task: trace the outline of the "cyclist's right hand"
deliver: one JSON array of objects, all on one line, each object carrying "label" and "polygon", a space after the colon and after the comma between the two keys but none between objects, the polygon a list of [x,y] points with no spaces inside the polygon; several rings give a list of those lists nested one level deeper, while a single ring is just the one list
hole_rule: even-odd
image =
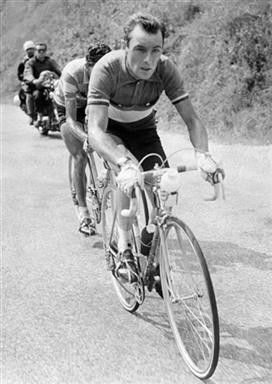
[{"label": "cyclist's right hand", "polygon": [[142,185],[142,176],[140,171],[138,167],[132,160],[128,159],[124,163],[120,165],[121,170],[116,178],[117,184],[120,189],[125,193],[129,195],[131,194],[132,189],[137,182],[140,185]]}]

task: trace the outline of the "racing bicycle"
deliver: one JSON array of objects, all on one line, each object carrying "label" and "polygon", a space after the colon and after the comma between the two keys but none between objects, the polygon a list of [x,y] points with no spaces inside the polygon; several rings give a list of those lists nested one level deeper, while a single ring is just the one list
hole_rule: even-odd
[{"label": "racing bicycle", "polygon": [[[173,208],[178,202],[178,190],[167,192],[162,189],[162,179],[174,171],[175,177],[179,178],[181,173],[196,170],[195,166],[187,167],[183,165],[173,168],[158,168],[142,173],[146,188],[142,189],[136,184],[131,196],[129,208],[121,213],[125,216],[131,218],[133,224],[131,229],[132,249],[137,269],[136,277],[132,281],[124,267],[117,246],[118,240],[116,198],[117,187],[115,179],[115,173],[110,164],[104,160],[102,169],[98,172],[93,152],[87,151],[88,160],[86,174],[87,187],[86,191],[88,204],[93,213],[97,223],[101,223],[106,266],[111,273],[112,282],[120,302],[124,309],[133,314],[144,302],[146,291],[156,290],[164,300],[171,328],[179,351],[185,362],[195,376],[201,379],[206,379],[212,376],[217,366],[219,355],[219,321],[216,300],[212,282],[207,263],[198,241],[192,231],[185,222],[173,215]],[[143,255],[142,250],[143,243],[142,235],[144,228],[149,228],[151,235],[151,240],[149,246],[149,256]],[[75,207],[77,204],[75,190],[73,184],[73,158],[69,157],[69,179],[72,197]],[[219,198],[221,190],[223,196],[223,183],[218,183],[214,185],[215,192],[212,200]],[[151,193],[153,197],[153,209],[151,210],[147,201]]]},{"label": "racing bicycle", "polygon": [[[139,185],[135,186],[130,201],[130,207],[122,212],[123,216],[130,217],[133,223],[131,231],[132,250],[137,268],[137,275],[133,280],[129,277],[134,271],[126,272],[116,245],[118,241],[116,202],[115,204],[116,187],[113,183],[106,187],[103,194],[101,207],[102,217],[102,233],[106,257],[107,268],[111,270],[112,281],[121,304],[128,312],[135,312],[144,301],[146,290],[150,291],[160,284],[162,290],[155,289],[163,297],[172,331],[179,351],[190,370],[200,379],[208,379],[214,372],[218,363],[219,353],[219,321],[216,300],[212,282],[207,263],[197,239],[186,223],[173,215],[173,208],[178,202],[178,194],[176,186],[171,192],[164,191],[161,187],[163,178],[172,173],[179,179],[181,173],[196,169],[195,165],[189,168],[183,165],[175,168],[160,168],[142,173],[147,187],[152,191],[154,204],[152,214],[149,221],[145,195]],[[141,227],[143,223],[148,223],[151,236],[149,256],[144,256],[141,251],[143,244],[141,235],[142,231]],[[217,183],[215,187],[215,195],[212,200],[219,198],[221,186],[223,191],[223,184]]]}]

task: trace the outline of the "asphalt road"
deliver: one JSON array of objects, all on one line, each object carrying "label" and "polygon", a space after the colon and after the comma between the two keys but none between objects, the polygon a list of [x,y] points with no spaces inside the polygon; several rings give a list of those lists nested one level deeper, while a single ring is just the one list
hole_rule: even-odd
[{"label": "asphalt road", "polygon": [[[188,370],[179,355],[169,326],[163,302],[156,294],[148,294],[144,304],[134,316],[122,309],[113,290],[104,261],[100,234],[90,240],[77,233],[77,222],[70,200],[67,176],[67,164],[68,154],[59,135],[41,137],[34,127],[28,127],[26,117],[17,107],[4,105],[1,110],[2,167],[1,178],[2,234],[2,294],[1,305],[3,325],[2,330],[2,363],[1,384],[118,384],[141,383],[186,384],[201,383]],[[226,183],[227,200],[213,203],[204,202],[203,195],[211,191],[196,175],[184,176],[180,214],[195,232],[205,252],[211,271],[217,297],[221,329],[221,348],[219,365],[213,377],[206,382],[213,384],[243,384],[272,383],[272,271],[271,240],[271,186],[268,182],[271,169],[271,147],[220,146],[212,145],[212,149],[225,157],[228,176]],[[165,146],[170,153],[177,145],[177,139],[184,144],[184,137],[163,135]]]}]

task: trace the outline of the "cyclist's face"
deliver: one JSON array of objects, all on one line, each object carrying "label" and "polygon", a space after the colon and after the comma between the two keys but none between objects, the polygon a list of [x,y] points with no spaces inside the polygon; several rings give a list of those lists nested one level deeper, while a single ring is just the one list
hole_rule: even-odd
[{"label": "cyclist's face", "polygon": [[33,57],[35,52],[35,48],[30,48],[26,50],[27,55],[29,58]]},{"label": "cyclist's face", "polygon": [[44,59],[46,55],[46,47],[43,45],[37,45],[36,48],[36,57],[40,60],[44,60]]},{"label": "cyclist's face", "polygon": [[161,30],[154,34],[147,33],[140,25],[136,25],[130,34],[130,39],[127,49],[127,63],[131,71],[136,78],[143,79],[149,79],[155,71],[157,64],[162,53],[163,42]]}]

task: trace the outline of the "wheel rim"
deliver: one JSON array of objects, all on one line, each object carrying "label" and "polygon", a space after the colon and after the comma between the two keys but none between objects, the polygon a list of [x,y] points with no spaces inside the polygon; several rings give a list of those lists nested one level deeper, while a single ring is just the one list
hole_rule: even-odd
[{"label": "wheel rim", "polygon": [[[179,350],[187,364],[196,376],[203,378],[210,377],[214,370],[218,359],[218,347],[219,343],[218,328],[218,319],[214,295],[210,288],[211,281],[207,283],[202,270],[203,266],[199,259],[198,254],[200,250],[187,234],[178,224],[172,223],[167,232],[164,253],[164,257],[161,257],[163,291],[170,322]],[[164,259],[167,253],[167,260]]]}]

